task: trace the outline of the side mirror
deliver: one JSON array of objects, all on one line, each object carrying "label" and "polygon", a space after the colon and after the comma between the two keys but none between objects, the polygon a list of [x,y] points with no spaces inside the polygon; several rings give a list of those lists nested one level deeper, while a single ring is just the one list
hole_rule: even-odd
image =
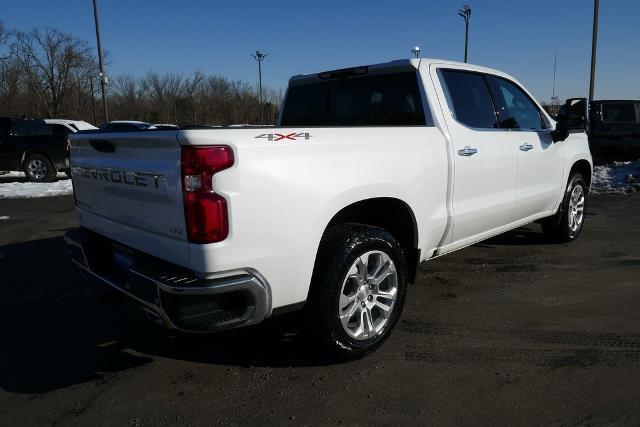
[{"label": "side mirror", "polygon": [[567,123],[564,116],[558,116],[558,121],[557,121],[555,129],[551,131],[551,136],[554,143],[557,142],[563,141],[567,138],[569,134],[569,130],[567,126]]},{"label": "side mirror", "polygon": [[589,112],[587,98],[571,98],[566,100],[565,104],[556,118],[557,122],[556,128],[552,132],[552,137],[554,142],[562,141],[566,139],[571,130],[588,131],[589,129]]},{"label": "side mirror", "polygon": [[589,112],[588,103],[586,98],[571,98],[566,100],[564,108],[564,120],[569,130],[588,130],[589,118]]}]

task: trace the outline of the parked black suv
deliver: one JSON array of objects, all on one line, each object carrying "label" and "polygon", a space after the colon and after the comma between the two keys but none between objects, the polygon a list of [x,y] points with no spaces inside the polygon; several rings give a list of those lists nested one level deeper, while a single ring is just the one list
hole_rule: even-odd
[{"label": "parked black suv", "polygon": [[640,101],[626,100],[601,100],[590,103],[590,111],[591,128],[590,145],[593,155],[597,158],[610,158],[614,160],[636,160],[640,158]]},{"label": "parked black suv", "polygon": [[[590,148],[595,161],[602,162],[613,160],[635,160],[640,159],[640,100],[597,100],[589,103],[589,132]],[[584,117],[586,98],[571,98],[560,110],[559,117],[565,115],[569,110],[568,122],[575,120],[579,121]]]},{"label": "parked black suv", "polygon": [[57,135],[51,134],[50,129],[42,119],[11,118],[0,117],[0,171],[24,171],[28,179],[35,182],[45,182],[54,180],[58,171],[69,173],[68,156],[68,147],[66,135]]}]

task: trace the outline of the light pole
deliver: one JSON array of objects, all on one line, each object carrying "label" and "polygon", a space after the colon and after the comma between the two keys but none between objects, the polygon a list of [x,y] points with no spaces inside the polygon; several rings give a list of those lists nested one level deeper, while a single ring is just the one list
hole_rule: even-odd
[{"label": "light pole", "polygon": [[464,62],[467,63],[468,55],[468,40],[469,24],[471,13],[471,8],[466,4],[459,10],[458,15],[464,18],[465,24],[465,41],[464,58]]},{"label": "light pole", "polygon": [[421,50],[419,46],[415,46],[415,47],[411,49],[411,51],[417,59],[418,57],[419,59],[421,52]]},{"label": "light pole", "polygon": [[93,124],[96,125],[97,123],[96,113],[95,106],[95,98],[93,82],[93,76],[90,75],[89,78],[90,86],[91,98],[92,108],[93,120]]},{"label": "light pole", "polygon": [[553,81],[551,101],[551,106],[552,112],[554,115],[558,113],[559,99],[555,94],[556,86],[556,82],[557,60],[557,51],[558,50],[554,51],[554,58],[553,77]]},{"label": "light pole", "polygon": [[597,40],[598,26],[599,4],[599,0],[594,0],[593,30],[592,31],[592,42],[591,65],[590,79],[589,98],[589,104],[593,101],[594,95],[595,74],[596,62]]},{"label": "light pole", "polygon": [[96,34],[97,45],[99,64],[99,76],[101,87],[102,99],[104,111],[104,115],[105,123],[109,122],[108,115],[108,110],[106,98],[106,86],[108,83],[108,79],[104,73],[103,60],[102,49],[100,35],[97,4],[95,0],[93,0],[94,17]]},{"label": "light pole", "polygon": [[555,97],[556,81],[557,61],[557,51],[558,50],[554,51],[554,58],[553,77],[552,97],[553,100]]},{"label": "light pole", "polygon": [[258,62],[259,80],[259,94],[260,110],[260,114],[261,126],[264,126],[264,119],[263,115],[264,111],[263,101],[262,80],[262,76],[261,65],[262,61],[266,58],[267,54],[264,53],[257,50],[254,54],[250,55]]}]

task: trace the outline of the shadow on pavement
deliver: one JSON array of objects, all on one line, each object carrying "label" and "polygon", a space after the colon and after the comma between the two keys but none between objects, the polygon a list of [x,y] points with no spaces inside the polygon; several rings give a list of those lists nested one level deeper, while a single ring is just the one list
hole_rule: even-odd
[{"label": "shadow on pavement", "polygon": [[284,334],[281,322],[271,321],[253,327],[211,335],[187,336],[158,328],[146,320],[136,305],[115,291],[85,280],[67,261],[65,243],[60,237],[0,246],[0,289],[3,295],[0,304],[1,319],[3,327],[0,331],[0,387],[9,392],[24,393],[37,393],[50,391],[89,381],[96,381],[108,375],[150,363],[158,356],[198,362],[242,366],[307,366],[328,364],[332,361],[320,359],[299,342],[293,342],[290,334]]},{"label": "shadow on pavement", "polygon": [[[195,362],[241,366],[313,366],[331,364],[332,360],[324,359],[298,339],[294,329],[286,329],[296,325],[294,315],[286,319],[274,319],[257,326],[213,335],[197,335],[187,336],[158,328],[146,320],[135,304],[114,290],[85,280],[67,261],[65,244],[62,237],[57,237],[0,246],[0,290],[3,296],[0,302],[0,314],[3,326],[0,332],[2,351],[0,355],[0,387],[10,392],[25,393],[45,392],[85,382],[99,380],[107,375],[149,364],[158,356]],[[530,228],[522,228],[489,240],[483,245],[490,247],[501,245],[538,245],[547,243],[541,233]]]}]

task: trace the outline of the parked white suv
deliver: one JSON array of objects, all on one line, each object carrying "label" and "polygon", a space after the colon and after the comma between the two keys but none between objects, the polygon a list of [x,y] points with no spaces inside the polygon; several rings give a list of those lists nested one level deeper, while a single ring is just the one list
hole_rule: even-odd
[{"label": "parked white suv", "polygon": [[74,263],[85,272],[134,298],[153,319],[167,327],[192,332],[212,331],[258,323],[268,317],[303,307],[309,332],[329,350],[352,357],[361,356],[378,347],[389,334],[402,310],[407,284],[414,280],[418,263],[464,247],[531,222],[540,221],[546,234],[559,241],[575,240],[582,228],[593,165],[584,129],[568,130],[550,118],[520,83],[505,73],[473,65],[430,59],[413,59],[292,77],[276,128],[198,129],[81,135],[72,137],[71,162],[79,228],[66,234]]}]

